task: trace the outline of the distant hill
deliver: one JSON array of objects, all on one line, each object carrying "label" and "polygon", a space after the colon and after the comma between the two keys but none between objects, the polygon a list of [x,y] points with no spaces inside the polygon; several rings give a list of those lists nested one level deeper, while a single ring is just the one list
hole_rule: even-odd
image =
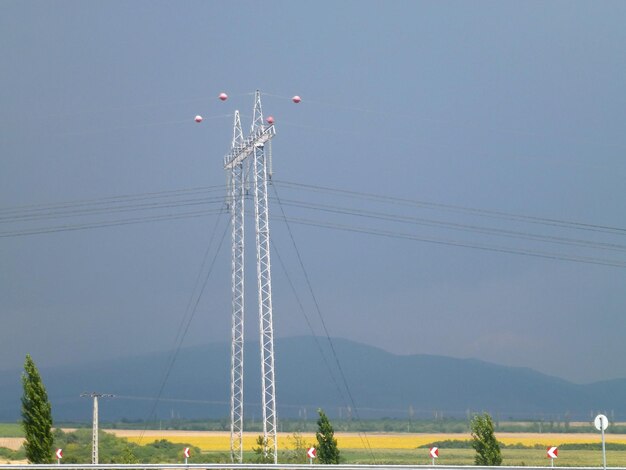
[{"label": "distant hill", "polygon": [[[413,408],[416,418],[433,416],[433,411],[443,411],[445,416],[463,416],[469,411],[488,411],[498,414],[502,419],[570,413],[571,418],[588,419],[593,410],[608,410],[623,418],[626,414],[626,379],[583,385],[548,376],[526,368],[507,367],[479,361],[427,355],[394,355],[377,348],[341,339],[334,339],[332,349],[326,339],[307,337],[278,339],[275,346],[278,417],[314,416],[316,408],[323,407],[332,418],[355,406],[361,419],[387,417],[407,418],[409,407]],[[146,419],[152,411],[171,357],[170,351],[85,365],[40,369],[51,400],[55,421],[89,421],[91,417],[91,401],[79,397],[81,392],[94,391],[117,394],[118,398],[105,400],[100,407],[100,418],[105,421]],[[181,349],[162,391],[155,415],[160,419],[225,418],[229,416],[230,384],[230,343],[214,343],[204,346]],[[260,372],[257,342],[246,347],[245,390],[246,418],[260,419]],[[19,419],[21,388],[20,370],[0,372],[0,421],[13,421]]]}]

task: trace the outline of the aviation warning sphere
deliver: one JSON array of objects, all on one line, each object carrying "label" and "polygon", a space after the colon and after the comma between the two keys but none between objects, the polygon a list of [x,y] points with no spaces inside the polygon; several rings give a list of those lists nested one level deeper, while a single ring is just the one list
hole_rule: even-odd
[{"label": "aviation warning sphere", "polygon": [[223,101],[227,100],[228,96],[226,93],[223,92],[219,94],[218,98]]},{"label": "aviation warning sphere", "polygon": [[269,125],[270,123],[270,125],[274,124],[275,120],[274,120],[273,116],[269,116],[266,120]]},{"label": "aviation warning sphere", "polygon": [[296,95],[292,97],[292,101],[297,104],[301,102],[301,97],[297,95]]},{"label": "aviation warning sphere", "polygon": [[195,117],[195,122],[199,123],[202,122],[203,119],[202,116],[198,115],[196,116]]}]

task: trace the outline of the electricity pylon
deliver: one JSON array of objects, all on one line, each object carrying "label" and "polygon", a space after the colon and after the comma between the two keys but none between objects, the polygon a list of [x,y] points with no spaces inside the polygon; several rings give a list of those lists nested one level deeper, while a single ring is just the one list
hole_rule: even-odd
[{"label": "electricity pylon", "polygon": [[235,112],[231,150],[224,158],[224,168],[227,172],[229,191],[229,205],[231,213],[232,243],[232,327],[231,372],[231,461],[241,463],[243,459],[243,382],[244,306],[244,195],[252,177],[256,239],[256,251],[262,383],[263,431],[264,455],[277,464],[276,412],[271,284],[270,241],[267,184],[268,176],[265,146],[275,134],[274,124],[264,125],[260,92],[256,90],[251,133],[244,139],[238,110]]},{"label": "electricity pylon", "polygon": [[112,398],[116,396],[111,394],[105,394],[93,392],[89,393],[83,393],[79,396],[84,397],[93,397],[93,411],[92,434],[92,464],[98,464],[99,457],[98,454],[99,441],[98,440],[98,398]]}]

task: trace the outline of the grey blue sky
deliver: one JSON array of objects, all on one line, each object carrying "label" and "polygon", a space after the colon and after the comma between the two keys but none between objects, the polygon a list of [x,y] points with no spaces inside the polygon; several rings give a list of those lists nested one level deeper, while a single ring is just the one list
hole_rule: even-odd
[{"label": "grey blue sky", "polygon": [[[265,114],[275,116],[277,132],[272,148],[275,186],[271,191],[275,333],[279,337],[325,332],[314,304],[317,300],[328,334],[371,344],[399,354],[424,353],[473,358],[525,367],[579,382],[626,377],[626,157],[626,2],[363,1],[319,2],[0,1],[0,303],[0,369],[20,367],[29,351],[41,367],[173,348],[180,327],[186,325],[195,283],[214,265],[183,345],[230,340],[230,235],[217,250],[229,216],[169,217],[223,209],[225,175],[221,161],[230,146],[233,110],[240,109],[246,129],[250,124],[253,90],[261,89]],[[248,335],[256,340],[254,234],[248,230]],[[302,271],[281,211],[285,213],[307,274]],[[222,90],[231,96],[225,103],[215,98]],[[299,106],[289,100],[295,93],[303,97]],[[314,302],[305,283],[307,275],[315,294]],[[332,192],[321,187],[361,193]]]}]

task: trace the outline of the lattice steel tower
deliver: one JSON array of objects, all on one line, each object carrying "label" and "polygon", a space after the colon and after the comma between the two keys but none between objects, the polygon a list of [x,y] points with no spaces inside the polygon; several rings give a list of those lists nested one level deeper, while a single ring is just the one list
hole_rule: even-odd
[{"label": "lattice steel tower", "polygon": [[238,110],[235,112],[231,150],[224,158],[224,167],[227,173],[232,233],[232,334],[231,367],[231,457],[233,461],[241,463],[243,458],[243,400],[244,296],[244,199],[251,178],[253,189],[255,225],[261,360],[264,454],[277,463],[277,452],[275,387],[270,255],[270,240],[267,185],[268,173],[265,151],[265,146],[276,133],[273,123],[265,124],[263,120],[260,91],[256,90],[251,134],[244,138]]}]

